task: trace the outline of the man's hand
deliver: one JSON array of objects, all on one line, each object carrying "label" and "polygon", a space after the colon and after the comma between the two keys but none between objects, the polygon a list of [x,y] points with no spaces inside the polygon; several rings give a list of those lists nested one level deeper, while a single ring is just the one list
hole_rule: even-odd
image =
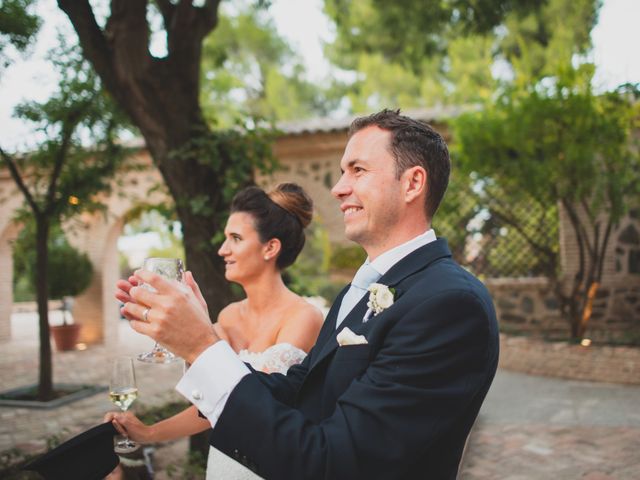
[{"label": "man's hand", "polygon": [[191,271],[186,271],[184,274],[184,280],[185,284],[189,286],[193,292],[199,302],[208,315],[208,307],[200,289],[199,286],[195,280]]},{"label": "man's hand", "polygon": [[[154,288],[154,292],[140,286],[133,286],[133,282],[129,282],[132,286],[128,292],[129,299],[122,309],[122,313],[128,318],[133,329],[152,338],[191,364],[205,350],[219,340],[213,329],[206,310],[194,293],[193,286],[182,284],[176,281],[170,281],[156,274],[143,270],[139,270],[135,272],[135,285],[147,284]],[[145,321],[145,309],[148,310]]]}]

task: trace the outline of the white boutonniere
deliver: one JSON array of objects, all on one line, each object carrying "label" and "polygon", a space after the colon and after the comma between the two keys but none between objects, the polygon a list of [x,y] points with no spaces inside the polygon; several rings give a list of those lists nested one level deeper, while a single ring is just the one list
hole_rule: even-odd
[{"label": "white boutonniere", "polygon": [[363,320],[365,322],[369,320],[372,315],[377,315],[394,304],[395,289],[389,287],[383,284],[377,283],[373,283],[367,288],[370,293],[369,300],[367,304],[368,310]]}]

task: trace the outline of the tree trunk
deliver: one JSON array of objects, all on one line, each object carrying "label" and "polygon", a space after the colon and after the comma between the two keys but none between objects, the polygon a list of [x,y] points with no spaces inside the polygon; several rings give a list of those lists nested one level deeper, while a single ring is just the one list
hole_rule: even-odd
[{"label": "tree trunk", "polygon": [[[155,164],[159,169],[176,204],[177,213],[182,224],[187,266],[192,271],[201,288],[211,316],[215,320],[219,312],[232,298],[230,287],[224,278],[224,264],[217,254],[217,246],[211,243],[215,234],[223,229],[221,212],[226,212],[229,206],[222,189],[225,171],[231,160],[224,157],[224,146],[218,145],[219,164],[215,165],[205,154],[192,152],[189,146],[212,140],[214,135],[204,121],[199,102],[200,63],[203,38],[216,26],[218,0],[207,0],[202,7],[195,7],[189,2],[157,2],[163,18],[168,40],[168,55],[164,58],[153,57],[148,50],[149,30],[146,18],[147,2],[142,0],[112,0],[110,15],[104,29],[99,26],[88,0],[58,0],[59,6],[68,16],[77,32],[84,55],[92,64],[109,92],[140,130]],[[195,212],[190,200],[195,198],[204,199],[209,212]]]},{"label": "tree trunk", "polygon": [[39,357],[40,367],[39,372],[38,395],[39,401],[48,401],[53,397],[52,364],[52,358],[50,338],[50,332],[48,316],[48,253],[47,242],[50,225],[47,217],[43,215],[36,215],[36,287],[37,303],[39,318],[40,348]]}]

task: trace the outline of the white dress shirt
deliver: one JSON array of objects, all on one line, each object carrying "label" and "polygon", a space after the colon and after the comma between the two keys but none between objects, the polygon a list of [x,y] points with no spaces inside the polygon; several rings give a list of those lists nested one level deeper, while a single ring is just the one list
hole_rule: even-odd
[{"label": "white dress shirt", "polygon": [[[436,236],[433,229],[430,229],[425,232],[410,240],[385,252],[372,261],[367,258],[365,262],[356,274],[356,278],[360,270],[367,266],[377,272],[377,277],[374,282],[387,272],[390,268],[411,252],[435,240]],[[343,298],[336,321],[336,328],[340,325],[346,316],[360,301],[367,291],[368,284],[362,288],[356,288],[352,285]]]},{"label": "white dress shirt", "polygon": [[[189,368],[176,386],[176,390],[195,406],[210,422],[213,427],[221,414],[231,392],[244,376],[250,373],[249,369],[239,358],[226,341],[220,340],[202,353]],[[384,252],[369,264],[382,276],[394,265],[411,252],[437,239],[433,229],[430,229],[405,243]],[[364,290],[359,298],[365,295]]]}]

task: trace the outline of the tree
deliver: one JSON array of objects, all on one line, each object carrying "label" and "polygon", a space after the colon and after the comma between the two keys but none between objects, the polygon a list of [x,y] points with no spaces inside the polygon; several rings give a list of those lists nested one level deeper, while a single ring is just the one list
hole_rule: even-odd
[{"label": "tree", "polygon": [[574,56],[586,53],[590,47],[590,32],[596,21],[601,0],[492,1],[480,2],[463,0],[429,1],[404,0],[400,2],[325,0],[326,10],[337,26],[336,40],[327,49],[330,59],[340,67],[357,72],[356,79],[348,89],[353,111],[362,111],[391,105],[403,108],[428,107],[443,104],[482,104],[493,101],[500,92],[517,82],[521,86],[534,83],[571,61]]},{"label": "tree", "polygon": [[[220,0],[206,0],[198,7],[191,1],[158,0],[152,4],[144,0],[113,0],[105,22],[100,25],[88,0],[58,0],[58,5],[68,16],[78,36],[83,54],[91,63],[108,91],[137,127],[175,202],[177,214],[182,224],[187,264],[199,281],[212,318],[233,299],[230,288],[224,277],[224,262],[216,253],[230,200],[237,189],[251,182],[254,168],[267,168],[271,167],[270,130],[251,126],[253,122],[247,121],[233,129],[212,131],[205,118],[200,102],[201,66],[203,41],[219,23],[218,10]],[[161,31],[166,34],[166,54],[162,57],[153,56],[149,49],[151,28],[148,20],[155,12],[161,19]]]},{"label": "tree", "polygon": [[207,121],[219,128],[233,125],[236,119],[248,116],[273,120],[284,120],[303,119],[313,115],[323,115],[334,109],[339,98],[331,86],[324,88],[313,84],[304,78],[305,71],[299,57],[278,33],[271,17],[265,9],[252,5],[241,7],[235,6],[222,9],[217,27],[204,41],[203,50],[201,102]]},{"label": "tree", "polygon": [[[54,223],[51,227],[47,245],[48,259],[47,271],[48,277],[48,299],[61,299],[67,296],[76,296],[83,292],[90,284],[92,277],[93,267],[89,258],[86,254],[79,251],[69,243],[60,225]],[[13,245],[14,265],[14,282],[19,277],[27,280],[31,292],[35,292],[38,278],[37,264],[36,233],[36,226],[32,219],[28,219]],[[66,321],[66,316],[62,319]]]},{"label": "tree", "polygon": [[[104,22],[98,21],[88,0],[58,0],[58,5],[67,14],[77,33],[85,56],[92,64],[117,103],[126,111],[145,139],[150,153],[176,202],[177,213],[183,227],[187,263],[201,283],[213,318],[231,300],[230,288],[224,280],[223,262],[216,254],[216,233],[220,231],[231,194],[240,186],[250,181],[250,175],[257,161],[265,159],[271,149],[262,142],[264,132],[250,129],[243,132],[211,130],[200,103],[201,65],[204,39],[221,24],[218,10],[220,0],[207,0],[202,2],[159,0],[148,2],[144,0],[113,0]],[[446,7],[440,8],[441,2],[430,2],[431,10],[421,2],[402,2],[406,8],[391,9],[388,2],[375,1],[374,5],[383,13],[375,18],[389,17],[397,20],[408,11],[420,12],[420,18],[429,23],[429,31],[435,35],[440,28],[462,15],[464,21],[460,23],[472,29],[477,25],[485,30],[496,24],[495,18],[502,18],[507,11],[516,10],[522,5],[536,4],[531,0],[506,0],[485,2],[444,2]],[[166,33],[166,55],[154,56],[149,51],[150,33]],[[261,77],[264,83],[280,88],[282,84],[273,73]],[[153,31],[148,20],[155,11],[161,19],[160,27]],[[348,7],[348,2],[335,2],[337,11]],[[267,51],[272,54],[274,44],[266,42]],[[269,3],[257,0],[259,6]],[[250,126],[252,122],[244,122],[243,127]],[[387,52],[386,44],[379,47]],[[420,29],[411,29],[414,34]],[[421,58],[424,50],[418,52]]]},{"label": "tree", "polygon": [[495,215],[522,234],[533,250],[546,257],[547,272],[564,314],[569,319],[572,339],[583,338],[591,313],[592,305],[601,280],[605,256],[611,231],[625,213],[630,203],[640,192],[640,158],[634,134],[640,124],[640,110],[637,87],[628,86],[600,95],[593,94],[590,85],[592,68],[586,65],[576,70],[569,67],[547,89],[538,84],[526,92],[516,91],[504,95],[495,106],[478,113],[465,115],[456,121],[455,134],[458,145],[457,159],[464,170],[476,172],[488,191],[498,190],[497,198],[507,198],[516,203],[539,204],[544,215],[559,204],[567,214],[578,248],[578,268],[571,278],[565,278],[557,268],[556,253],[545,244],[544,224],[538,224],[536,229],[531,227],[529,215],[514,215],[512,205],[493,201],[487,202],[487,208]]},{"label": "tree", "polygon": [[25,52],[35,36],[41,24],[41,19],[36,15],[30,12],[32,6],[36,3],[35,0],[0,0],[0,72],[11,63],[10,56],[6,52],[7,46],[12,45],[18,52]]},{"label": "tree", "polygon": [[[67,49],[53,55],[54,62],[63,75],[58,91],[44,103],[31,102],[16,106],[16,115],[39,126],[42,142],[34,152],[22,155],[11,155],[0,148],[0,154],[19,190],[25,196],[26,206],[18,214],[18,220],[25,222],[32,219],[35,224],[36,272],[36,291],[39,319],[40,338],[38,399],[42,401],[50,400],[53,396],[53,380],[48,315],[49,265],[47,244],[51,228],[82,211],[93,210],[102,207],[95,195],[111,189],[111,180],[123,156],[121,149],[114,144],[113,139],[121,120],[105,93],[99,86],[96,76],[87,63]],[[94,141],[94,146],[90,151],[82,148],[81,139],[84,134]]]}]

